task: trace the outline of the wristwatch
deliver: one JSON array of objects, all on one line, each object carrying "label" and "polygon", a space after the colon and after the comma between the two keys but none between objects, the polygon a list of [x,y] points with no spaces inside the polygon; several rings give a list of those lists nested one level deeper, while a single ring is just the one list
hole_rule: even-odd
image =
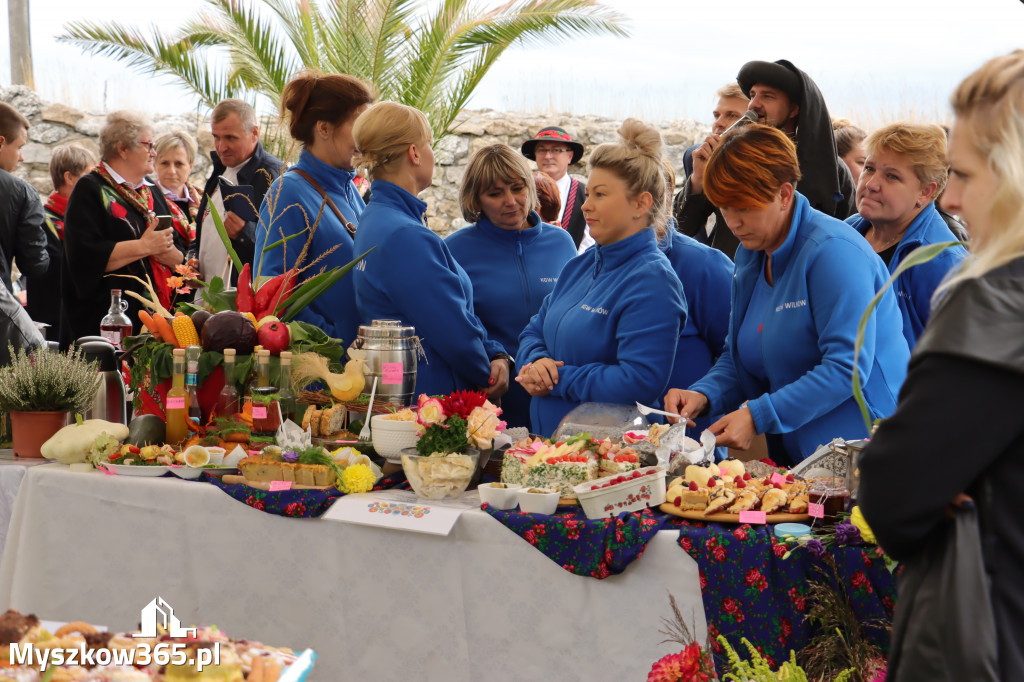
[{"label": "wristwatch", "polygon": [[502,359],[506,361],[508,365],[510,377],[515,375],[515,368],[516,366],[514,358],[510,354],[503,352],[494,355],[491,359],[492,363],[495,360]]}]

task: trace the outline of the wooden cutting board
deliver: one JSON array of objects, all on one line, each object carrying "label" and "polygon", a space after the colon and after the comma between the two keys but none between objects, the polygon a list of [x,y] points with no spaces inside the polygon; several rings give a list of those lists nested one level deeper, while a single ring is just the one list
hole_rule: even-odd
[{"label": "wooden cutting board", "polygon": [[[738,524],[740,523],[738,514],[718,513],[705,516],[702,511],[682,510],[670,503],[664,503],[658,508],[666,513],[690,520],[720,523]],[[766,515],[767,524],[786,523],[803,523],[810,519],[809,514],[776,513]]]},{"label": "wooden cutting board", "polygon": [[[253,488],[268,491],[270,490],[270,481],[250,481],[239,475],[225,475],[220,479],[227,484],[243,484]],[[293,483],[291,489],[300,489],[327,490],[332,486],[311,486]]]}]

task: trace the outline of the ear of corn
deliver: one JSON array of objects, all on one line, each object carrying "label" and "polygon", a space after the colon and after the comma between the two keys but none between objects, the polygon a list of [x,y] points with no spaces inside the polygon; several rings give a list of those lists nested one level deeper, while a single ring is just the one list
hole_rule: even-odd
[{"label": "ear of corn", "polygon": [[173,318],[172,325],[177,342],[177,346],[183,348],[192,345],[199,345],[199,337],[193,322],[187,315],[184,315]]}]

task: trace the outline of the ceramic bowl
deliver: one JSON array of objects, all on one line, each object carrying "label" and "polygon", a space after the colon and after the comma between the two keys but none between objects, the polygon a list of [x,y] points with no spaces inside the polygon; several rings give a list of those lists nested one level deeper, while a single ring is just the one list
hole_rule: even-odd
[{"label": "ceramic bowl", "polygon": [[533,513],[549,515],[553,514],[557,509],[559,500],[561,496],[560,491],[528,492],[531,490],[543,490],[532,488],[520,488],[517,492],[518,501],[520,509],[523,513]]},{"label": "ceramic bowl", "polygon": [[401,462],[401,451],[406,448],[414,447],[418,439],[416,422],[383,419],[386,415],[373,415],[371,422],[371,430],[373,447],[377,454],[391,462],[397,464]]},{"label": "ceramic bowl", "polygon": [[206,448],[209,454],[209,464],[218,466],[222,466],[226,452],[225,448],[213,446]]},{"label": "ceramic bowl", "polygon": [[478,486],[481,502],[489,504],[492,508],[500,510],[507,510],[515,508],[518,503],[518,492],[523,486],[517,485],[497,483],[485,483]]}]

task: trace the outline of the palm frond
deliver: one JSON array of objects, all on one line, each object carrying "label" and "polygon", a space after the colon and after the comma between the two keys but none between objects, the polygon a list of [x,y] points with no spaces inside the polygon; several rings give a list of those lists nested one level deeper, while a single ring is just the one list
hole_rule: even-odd
[{"label": "palm frond", "polygon": [[425,111],[443,84],[461,65],[462,56],[455,52],[456,38],[467,22],[466,13],[467,0],[442,0],[435,14],[420,24],[415,30],[412,51],[416,56],[411,60],[401,94],[401,102]]},{"label": "palm frond", "polygon": [[236,91],[224,69],[211,67],[207,62],[205,52],[201,47],[188,40],[171,40],[154,27],[148,37],[140,29],[113,22],[103,25],[88,21],[68,23],[65,33],[57,37],[58,41],[77,45],[90,54],[106,56],[123,63],[143,74],[160,74],[170,76],[182,87],[196,94],[204,104],[211,107],[223,98],[235,96]]},{"label": "palm frond", "polygon": [[226,36],[234,75],[250,89],[266,96],[276,103],[280,101],[280,95],[291,74],[298,70],[299,64],[276,36],[274,27],[269,20],[261,16],[257,9],[240,0],[211,0],[211,4],[215,4],[231,27]]},{"label": "palm frond", "polygon": [[265,0],[269,8],[280,20],[280,28],[288,38],[297,56],[299,62],[305,67],[322,70],[320,51],[320,46],[314,19],[319,13],[317,6],[312,0],[302,0],[298,3],[294,0]]},{"label": "palm frond", "polygon": [[332,70],[366,80],[370,80],[370,31],[367,23],[364,5],[375,0],[330,0],[323,12],[321,24],[321,42],[324,46],[325,60],[331,65]]},{"label": "palm frond", "polygon": [[550,44],[554,40],[562,40],[580,36],[606,33],[620,37],[628,36],[625,16],[592,0],[518,0],[494,9],[480,18],[473,27],[458,37],[459,46],[510,45]]}]

